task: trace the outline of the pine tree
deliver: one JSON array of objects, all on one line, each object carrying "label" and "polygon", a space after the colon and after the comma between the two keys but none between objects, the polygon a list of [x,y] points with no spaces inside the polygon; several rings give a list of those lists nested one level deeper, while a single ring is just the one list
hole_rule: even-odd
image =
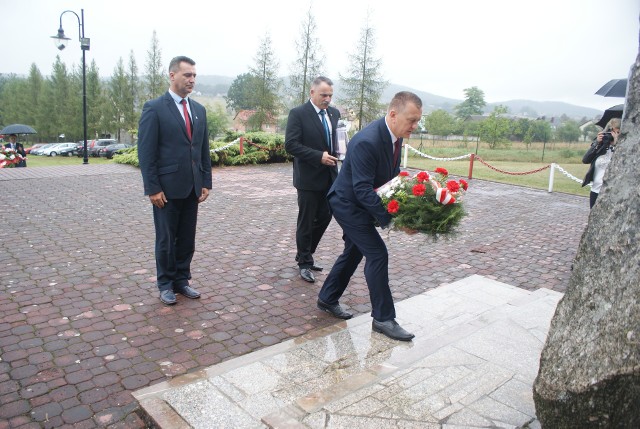
[{"label": "pine tree", "polygon": [[145,101],[156,98],[166,92],[169,85],[166,70],[162,65],[162,60],[161,51],[155,30],[154,29],[149,52],[147,50],[147,61],[145,65]]},{"label": "pine tree", "polygon": [[375,46],[374,31],[366,20],[356,52],[350,56],[350,64],[346,76],[339,75],[344,87],[341,102],[354,114],[358,124],[358,130],[368,123],[380,116],[384,111],[379,101],[381,95],[388,83],[382,79],[380,72],[382,60],[375,58],[374,53]]},{"label": "pine tree", "polygon": [[296,104],[303,104],[308,98],[312,81],[318,76],[322,74],[322,66],[324,59],[317,37],[315,36],[317,28],[314,17],[311,12],[310,7],[300,27],[300,34],[299,38],[296,42],[296,48],[298,56],[291,66],[290,85],[289,90]]}]

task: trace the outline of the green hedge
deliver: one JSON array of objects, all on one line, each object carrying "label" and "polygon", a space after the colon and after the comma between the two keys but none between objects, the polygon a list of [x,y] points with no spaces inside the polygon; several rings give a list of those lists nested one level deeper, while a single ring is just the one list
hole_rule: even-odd
[{"label": "green hedge", "polygon": [[[288,162],[294,158],[286,152],[284,146],[284,136],[279,134],[275,134],[263,132],[251,132],[246,134],[234,132],[227,132],[222,141],[210,142],[210,154],[212,166],[220,166],[224,165],[231,166],[254,164]],[[139,167],[137,150],[136,146],[125,151],[121,154],[116,154],[113,159],[117,163],[133,165]],[[223,147],[243,135],[246,141],[243,146],[244,150],[243,155],[240,155],[240,148],[238,143],[220,151],[215,151],[215,149]],[[247,141],[251,142],[256,145],[249,144]]]}]

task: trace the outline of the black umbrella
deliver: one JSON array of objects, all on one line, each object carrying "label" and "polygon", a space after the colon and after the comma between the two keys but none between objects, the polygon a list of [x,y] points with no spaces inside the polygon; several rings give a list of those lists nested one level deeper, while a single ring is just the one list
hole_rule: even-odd
[{"label": "black umbrella", "polygon": [[607,97],[625,97],[626,93],[627,83],[627,78],[623,79],[613,79],[608,82],[598,90],[595,94],[600,95]]},{"label": "black umbrella", "polygon": [[36,134],[37,132],[31,127],[26,125],[20,124],[13,124],[5,127],[0,131],[0,135],[17,134]]},{"label": "black umbrella", "polygon": [[624,104],[618,104],[620,105],[613,106],[605,111],[602,117],[595,125],[596,125],[604,129],[609,121],[613,118],[622,118],[624,108]]}]

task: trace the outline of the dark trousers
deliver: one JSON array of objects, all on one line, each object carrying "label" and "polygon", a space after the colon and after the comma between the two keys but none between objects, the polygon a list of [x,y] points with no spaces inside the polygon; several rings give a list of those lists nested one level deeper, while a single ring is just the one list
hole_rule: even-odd
[{"label": "dark trousers", "polygon": [[594,208],[593,207],[596,201],[599,194],[595,192],[590,192],[590,208]]},{"label": "dark trousers", "polygon": [[299,210],[297,219],[296,238],[297,253],[296,260],[300,268],[310,268],[314,263],[313,256],[321,239],[331,220],[331,211],[326,196],[327,191],[310,191],[297,189]]},{"label": "dark trousers", "polygon": [[337,304],[344,292],[351,278],[363,257],[366,258],[364,272],[372,306],[372,317],[376,320],[382,322],[395,319],[396,315],[392,296],[389,285],[388,272],[388,254],[386,246],[373,224],[351,224],[348,219],[343,219],[338,213],[334,212],[334,217],[343,230],[343,238],[345,245],[343,253],[338,257],[326,279],[319,293],[319,299],[330,305]]},{"label": "dark trousers", "polygon": [[198,200],[194,191],[186,199],[169,199],[163,208],[153,207],[154,221],[156,234],[155,251],[157,275],[157,283],[159,290],[172,290],[189,284],[187,280],[191,279],[190,265],[195,249],[195,241],[198,206]]}]

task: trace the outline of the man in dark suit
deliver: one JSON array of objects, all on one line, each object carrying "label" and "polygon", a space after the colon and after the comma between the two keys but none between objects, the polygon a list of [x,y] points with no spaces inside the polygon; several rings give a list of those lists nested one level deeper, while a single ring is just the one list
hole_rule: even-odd
[{"label": "man in dark suit", "polygon": [[313,81],[310,91],[310,98],[308,102],[291,110],[288,119],[285,138],[285,147],[288,153],[294,156],[293,167],[293,184],[297,191],[299,212],[297,217],[296,240],[297,252],[296,256],[301,278],[309,282],[315,282],[315,277],[312,271],[321,271],[322,267],[316,265],[313,256],[320,241],[331,220],[331,212],[325,196],[338,174],[336,152],[336,131],[340,114],[338,110],[329,106],[333,95],[333,83],[328,77],[320,76]]},{"label": "man in dark suit", "polygon": [[188,57],[180,56],[171,60],[169,67],[170,88],[163,96],[145,103],[139,123],[138,138],[138,154],[145,192],[152,203],[156,236],[155,251],[157,274],[157,285],[160,291],[160,300],[168,306],[176,303],[175,293],[194,299],[199,298],[201,294],[188,284],[191,277],[190,265],[194,253],[198,205],[206,200],[212,185],[211,161],[205,107],[187,97],[194,89],[196,75],[195,62]]},{"label": "man in dark suit", "polygon": [[22,155],[24,159],[17,163],[14,167],[26,167],[26,153],[24,147],[22,143],[17,142],[17,134],[9,134],[9,143],[5,144],[5,148],[9,148],[15,150],[16,153]]},{"label": "man in dark suit", "polygon": [[409,341],[415,336],[402,328],[395,320],[396,315],[388,277],[388,252],[385,244],[375,226],[376,222],[383,228],[389,227],[392,217],[383,206],[375,190],[399,174],[402,138],[409,137],[417,127],[422,115],[422,103],[419,97],[409,92],[398,92],[392,100],[385,117],[371,123],[352,138],[339,176],[329,191],[328,200],[336,220],[342,228],[345,248],[334,264],[319,293],[317,307],[341,319],[349,319],[353,315],[342,309],[338,301],[344,292],[351,277],[364,256],[366,260],[364,271],[372,305],[372,329],[396,340]]}]

